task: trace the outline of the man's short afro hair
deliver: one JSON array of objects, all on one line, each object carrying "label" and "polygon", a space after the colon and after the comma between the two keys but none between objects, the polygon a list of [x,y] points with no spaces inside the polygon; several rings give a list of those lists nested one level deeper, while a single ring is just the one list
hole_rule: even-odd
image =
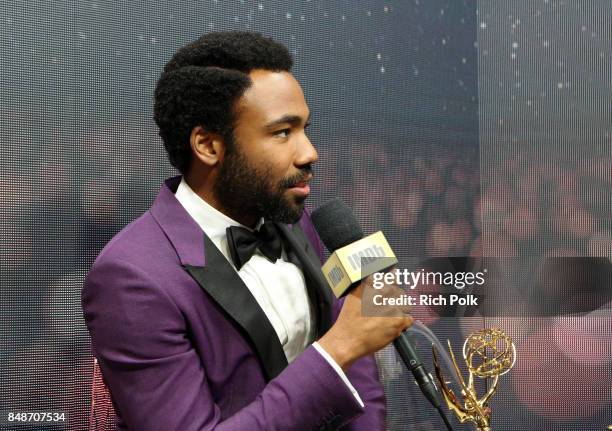
[{"label": "man's short afro hair", "polygon": [[191,158],[189,138],[194,127],[201,126],[208,131],[221,134],[226,142],[231,143],[235,121],[235,104],[252,83],[248,75],[254,68],[279,72],[291,70],[293,60],[287,48],[271,39],[254,32],[229,31],[210,33],[179,49],[165,66],[155,90],[154,119],[157,125],[171,164],[184,174],[188,171]]}]

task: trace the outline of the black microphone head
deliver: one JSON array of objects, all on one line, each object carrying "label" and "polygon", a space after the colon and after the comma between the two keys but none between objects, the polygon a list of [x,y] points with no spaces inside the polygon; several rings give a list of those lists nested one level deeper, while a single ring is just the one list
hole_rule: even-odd
[{"label": "black microphone head", "polygon": [[350,244],[363,238],[364,234],[360,226],[351,209],[340,199],[336,198],[326,203],[315,210],[311,215],[312,221],[320,237],[325,245],[331,253],[340,248]]}]

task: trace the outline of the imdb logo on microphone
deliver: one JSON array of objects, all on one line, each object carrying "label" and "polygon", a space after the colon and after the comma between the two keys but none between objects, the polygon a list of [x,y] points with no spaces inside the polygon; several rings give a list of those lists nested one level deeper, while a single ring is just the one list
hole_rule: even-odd
[{"label": "imdb logo on microphone", "polygon": [[379,231],[360,240],[338,249],[333,253],[325,264],[322,269],[325,276],[335,295],[339,297],[354,283],[359,281],[372,274],[389,268],[398,263],[397,259],[385,238],[383,234]]}]

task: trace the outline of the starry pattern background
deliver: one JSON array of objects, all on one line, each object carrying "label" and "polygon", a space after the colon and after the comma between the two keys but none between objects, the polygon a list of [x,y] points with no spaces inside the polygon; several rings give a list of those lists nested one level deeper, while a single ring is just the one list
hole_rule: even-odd
[{"label": "starry pattern background", "polygon": [[1,28],[3,73],[2,96],[9,106],[24,105],[59,115],[57,108],[68,117],[103,118],[121,113],[149,112],[154,84],[164,63],[176,48],[205,32],[226,29],[256,30],[277,38],[289,47],[296,59],[295,72],[303,84],[315,112],[323,122],[330,116],[337,117],[334,128],[368,131],[372,129],[370,121],[362,125],[364,116],[381,124],[381,129],[401,121],[411,123],[413,139],[440,140],[448,131],[459,132],[476,140],[476,50],[472,43],[476,35],[474,1],[358,2],[245,2],[190,2],[172,8],[163,2],[105,2],[88,0],[76,2],[48,2],[32,7],[25,4],[20,7],[3,5],[3,24]]},{"label": "starry pattern background", "polygon": [[541,0],[540,1],[494,2],[482,1],[478,3],[478,57],[479,105],[482,151],[505,149],[510,152],[516,152],[527,147],[537,147],[538,151],[560,152],[570,159],[576,160],[582,156],[610,154],[612,146],[612,106],[609,102],[612,91],[612,2],[607,0],[583,1]]}]

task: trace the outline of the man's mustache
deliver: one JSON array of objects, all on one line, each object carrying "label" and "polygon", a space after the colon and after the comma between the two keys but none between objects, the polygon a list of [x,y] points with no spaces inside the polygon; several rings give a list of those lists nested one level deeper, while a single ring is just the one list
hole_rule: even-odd
[{"label": "man's mustache", "polygon": [[298,173],[282,180],[280,187],[282,189],[294,187],[295,185],[305,181],[312,175],[313,171],[312,165],[307,165],[302,167]]}]

